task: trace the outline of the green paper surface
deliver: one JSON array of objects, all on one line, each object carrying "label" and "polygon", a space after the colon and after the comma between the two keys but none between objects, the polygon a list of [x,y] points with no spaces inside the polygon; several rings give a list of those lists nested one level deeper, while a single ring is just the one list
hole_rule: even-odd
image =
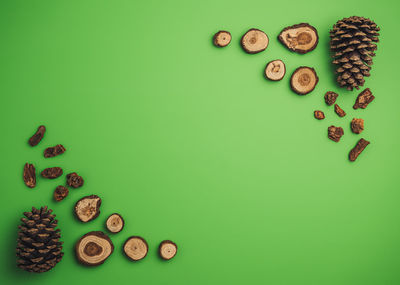
[{"label": "green paper surface", "polygon": [[[200,284],[349,285],[400,285],[400,174],[398,68],[398,3],[394,1],[226,1],[111,1],[99,0],[77,1],[30,1],[4,0],[0,3],[0,71],[1,177],[0,284]],[[329,50],[329,30],[336,21],[352,15],[370,17],[381,27],[381,36],[371,75],[365,82],[377,98],[364,110],[353,110],[352,106],[359,91],[349,92],[336,86]],[[52,271],[39,275],[24,272],[15,267],[15,250],[18,224],[23,212],[45,205],[53,209],[58,218],[64,244],[65,257]],[[103,265],[93,268],[82,267],[75,259],[74,245],[81,235],[94,230],[104,230],[105,218],[117,211],[127,222],[122,232],[110,236],[116,249]],[[39,174],[46,167],[61,166],[66,174],[75,171],[85,178],[85,186],[71,190],[68,197],[60,203],[53,202],[52,195],[56,186],[65,184],[65,175],[55,180],[38,179],[37,188],[29,189],[23,184],[22,171],[26,162],[34,163]],[[306,21],[317,28],[320,40],[316,50],[304,55],[289,52],[276,38],[283,27]],[[315,67],[320,81],[313,92],[305,96],[298,96],[289,89],[290,74],[300,65]],[[102,198],[101,215],[85,225],[73,216],[73,206],[79,198],[96,193]],[[246,54],[240,47],[240,38],[250,27],[266,31],[270,40],[267,50],[255,55]],[[122,254],[122,244],[131,235],[140,235],[149,243],[149,254],[143,261],[133,263]],[[288,71],[281,82],[269,82],[262,76],[266,62],[282,58]],[[166,263],[158,258],[157,246],[165,238],[178,243],[178,255]],[[323,96],[328,89],[339,93],[338,104],[348,113],[341,119],[324,103]],[[217,48],[212,45],[212,35],[220,29],[231,31],[233,39],[227,48]],[[348,162],[348,153],[362,136],[371,142],[355,163]],[[47,132],[42,142],[32,149],[26,142],[41,123],[47,126]],[[43,158],[43,149],[61,143],[68,149],[63,155],[47,159]],[[345,134],[338,144],[326,138],[329,125],[342,126]],[[350,122],[353,117],[365,119],[365,131],[360,135],[351,134]],[[313,116],[313,110],[324,110],[327,119],[318,122]]]}]

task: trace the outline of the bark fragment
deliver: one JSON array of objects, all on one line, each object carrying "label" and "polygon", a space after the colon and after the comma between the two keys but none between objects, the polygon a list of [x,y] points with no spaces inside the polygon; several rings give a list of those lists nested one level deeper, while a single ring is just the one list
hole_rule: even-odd
[{"label": "bark fragment", "polygon": [[71,173],[66,176],[67,180],[67,185],[74,188],[78,188],[82,186],[84,183],[84,179],[76,173],[74,172],[72,173]]},{"label": "bark fragment", "polygon": [[360,134],[364,129],[364,120],[360,118],[361,119],[353,118],[353,120],[351,122],[351,126],[352,132],[356,134]]},{"label": "bark fragment", "polygon": [[31,146],[35,146],[39,144],[43,137],[46,130],[45,126],[41,125],[42,126],[39,126],[35,134],[30,138],[28,142]]},{"label": "bark fragment", "polygon": [[328,127],[328,138],[336,142],[339,142],[344,133],[343,129],[340,127],[336,127],[332,125],[333,126]]},{"label": "bark fragment", "polygon": [[362,138],[357,142],[357,143],[355,147],[350,151],[349,156],[349,160],[353,162],[354,162],[361,153],[367,146],[370,142]]},{"label": "bark fragment", "polygon": [[33,164],[26,163],[24,167],[23,174],[23,179],[26,186],[30,188],[34,188],[36,185],[36,172],[35,168]]},{"label": "bark fragment", "polygon": [[60,186],[57,187],[54,192],[54,200],[58,202],[62,200],[68,196],[69,192],[68,188],[60,185]]},{"label": "bark fragment", "polygon": [[48,168],[44,169],[41,173],[41,176],[44,178],[53,179],[57,178],[63,174],[63,172],[62,168],[58,167],[50,167],[52,168]]},{"label": "bark fragment", "polygon": [[59,144],[53,147],[46,148],[44,151],[44,157],[47,158],[54,157],[64,153],[66,150],[63,145]]},{"label": "bark fragment", "polygon": [[374,99],[375,98],[369,88],[367,88],[364,90],[359,94],[353,107],[353,109],[357,109],[361,108],[364,109],[368,106],[369,102],[370,104]]},{"label": "bark fragment", "polygon": [[325,119],[325,116],[323,112],[319,110],[315,110],[317,111],[314,111],[314,117],[319,120],[321,120]]},{"label": "bark fragment", "polygon": [[330,106],[334,104],[336,100],[339,95],[336,93],[331,91],[327,91],[329,92],[326,92],[325,96],[324,96],[326,104]]},{"label": "bark fragment", "polygon": [[336,105],[334,106],[336,114],[340,117],[344,117],[346,114],[346,112],[342,109],[340,108],[338,104],[334,104]]}]

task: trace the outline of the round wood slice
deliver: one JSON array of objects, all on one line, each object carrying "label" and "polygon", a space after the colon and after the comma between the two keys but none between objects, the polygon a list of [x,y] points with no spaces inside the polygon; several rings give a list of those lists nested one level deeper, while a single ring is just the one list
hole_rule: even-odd
[{"label": "round wood slice", "polygon": [[165,240],[161,242],[159,246],[159,254],[161,258],[165,260],[169,260],[173,258],[176,255],[177,251],[177,245],[173,242],[169,240]]},{"label": "round wood slice", "polygon": [[270,61],[266,66],[265,71],[265,77],[270,80],[273,81],[278,81],[282,79],[285,75],[286,71],[284,62],[281,60],[272,60],[274,61]]},{"label": "round wood slice", "polygon": [[123,249],[126,256],[133,261],[138,261],[146,257],[146,256],[148,252],[148,247],[147,243],[142,237],[136,236],[132,236],[128,238],[124,244]]},{"label": "round wood slice", "polygon": [[119,214],[115,213],[109,216],[106,221],[106,226],[108,230],[112,233],[118,233],[123,229],[124,225],[124,221],[122,217]]},{"label": "round wood slice", "polygon": [[107,235],[100,231],[93,231],[86,234],[79,239],[75,246],[75,251],[78,261],[82,264],[89,266],[96,266],[104,263],[105,260],[113,253],[114,247],[113,243]]},{"label": "round wood slice", "polygon": [[242,47],[247,53],[252,54],[258,53],[265,50],[268,46],[269,41],[268,37],[263,31],[256,29],[250,29],[250,30],[246,32],[243,36],[241,40],[241,43]]},{"label": "round wood slice", "polygon": [[300,95],[305,95],[313,91],[318,82],[319,79],[314,69],[309,67],[303,66],[301,66],[294,71],[291,77],[290,83],[291,85],[292,90],[296,93]]},{"label": "round wood slice", "polygon": [[75,208],[74,207],[76,217],[81,221],[85,223],[93,220],[98,217],[100,213],[101,199],[99,196],[95,195],[91,195],[82,198],[76,203]]},{"label": "round wood slice", "polygon": [[217,32],[213,37],[213,42],[215,46],[220,47],[224,47],[228,45],[231,41],[232,38],[230,32],[221,30],[222,31]]},{"label": "round wood slice", "polygon": [[279,41],[283,44],[290,50],[298,53],[303,54],[307,53],[315,49],[317,45],[319,40],[317,30],[312,26],[307,23],[301,23],[296,25],[295,25],[284,28],[281,32],[278,37]]}]

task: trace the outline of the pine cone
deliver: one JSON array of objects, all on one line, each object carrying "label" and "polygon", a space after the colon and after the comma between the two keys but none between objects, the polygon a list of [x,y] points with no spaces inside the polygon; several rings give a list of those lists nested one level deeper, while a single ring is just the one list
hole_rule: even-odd
[{"label": "pine cone", "polygon": [[41,207],[40,210],[33,207],[31,212],[24,212],[25,217],[21,218],[22,224],[19,228],[16,253],[17,257],[17,266],[26,271],[38,273],[46,272],[54,267],[63,257],[62,246],[62,242],[59,241],[60,237],[60,229],[55,229],[57,226],[57,221],[54,214],[52,215],[52,210],[48,209],[47,207]]},{"label": "pine cone", "polygon": [[334,53],[332,57],[334,58],[333,63],[339,67],[336,69],[337,77],[337,81],[341,87],[345,87],[349,90],[353,90],[353,88],[359,89],[359,87],[364,85],[365,80],[364,77],[370,76],[370,70],[373,63],[372,58],[375,54],[374,52],[377,48],[376,42],[378,42],[379,28],[372,20],[361,17],[354,16],[337,21],[330,33],[330,48]]}]

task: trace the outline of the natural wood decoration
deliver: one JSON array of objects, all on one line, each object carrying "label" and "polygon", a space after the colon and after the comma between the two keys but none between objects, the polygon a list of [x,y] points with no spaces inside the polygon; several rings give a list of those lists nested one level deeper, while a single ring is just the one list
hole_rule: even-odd
[{"label": "natural wood decoration", "polygon": [[32,147],[38,145],[42,139],[46,130],[45,126],[41,125],[42,126],[39,126],[35,134],[30,138],[28,142]]},{"label": "natural wood decoration", "polygon": [[291,85],[292,90],[296,93],[300,95],[305,95],[313,91],[318,82],[319,79],[314,69],[309,67],[303,66],[301,66],[294,71],[292,75],[290,83]]},{"label": "natural wood decoration", "polygon": [[341,138],[344,134],[343,128],[339,127],[336,127],[332,125],[333,126],[328,127],[328,138],[334,141],[335,142],[339,142]]},{"label": "natural wood decoration", "polygon": [[36,172],[35,168],[33,164],[26,163],[24,167],[23,174],[23,179],[26,186],[30,188],[34,188],[36,185]]},{"label": "natural wood decoration", "polygon": [[346,112],[337,104],[335,104],[334,108],[336,113],[339,117],[343,117],[346,116]]},{"label": "natural wood decoration", "polygon": [[77,218],[81,221],[85,223],[95,219],[100,214],[101,198],[96,195],[92,195],[84,197],[77,202],[75,206],[75,214]]},{"label": "natural wood decoration", "polygon": [[173,242],[169,240],[165,240],[161,242],[159,246],[159,254],[161,258],[165,260],[169,260],[173,258],[176,255],[177,251],[177,245]]},{"label": "natural wood decoration", "polygon": [[352,132],[356,134],[360,134],[364,129],[364,120],[360,118],[361,119],[353,118],[353,120],[351,122],[351,126]]},{"label": "natural wood decoration", "polygon": [[128,238],[124,244],[123,249],[126,256],[133,261],[138,261],[146,257],[146,256],[148,252],[148,246],[146,241],[142,238],[138,236],[133,236]]},{"label": "natural wood decoration", "polygon": [[268,36],[262,31],[258,29],[250,29],[250,30],[246,32],[243,36],[241,40],[241,43],[242,47],[247,53],[252,54],[258,53],[265,50],[268,46],[269,40]]},{"label": "natural wood decoration", "polygon": [[277,81],[282,80],[285,75],[286,71],[285,65],[283,61],[278,59],[279,60],[274,60],[269,62],[266,66],[265,71],[264,73],[266,78],[272,81]]},{"label": "natural wood decoration", "polygon": [[365,109],[375,98],[370,89],[368,88],[367,88],[361,92],[356,99],[356,101],[353,107],[353,109],[360,109],[358,108]]},{"label": "natural wood decoration", "polygon": [[369,146],[370,142],[362,138],[361,138],[353,149],[350,151],[349,156],[349,160],[353,162],[354,162],[367,146],[368,144]]},{"label": "natural wood decoration", "polygon": [[89,266],[96,266],[104,263],[104,262],[113,252],[114,246],[111,240],[107,235],[100,231],[93,231],[86,234],[79,239],[75,246],[75,253],[77,258],[80,263]]},{"label": "natural wood decoration", "polygon": [[290,50],[298,53],[303,54],[307,53],[315,49],[317,45],[319,40],[317,30],[312,26],[307,23],[301,23],[296,25],[295,25],[284,28],[281,32],[278,37],[279,41],[283,44]]},{"label": "natural wood decoration", "polygon": [[339,95],[336,93],[332,91],[328,91],[328,93],[327,91],[324,97],[326,104],[329,106],[333,105],[336,101],[336,100]]},{"label": "natural wood decoration", "polygon": [[217,32],[213,37],[213,42],[215,46],[220,47],[224,47],[228,45],[231,41],[232,38],[230,32],[221,30],[222,31]]},{"label": "natural wood decoration", "polygon": [[319,120],[321,120],[325,119],[325,117],[324,112],[319,110],[315,110],[314,113],[314,117]]},{"label": "natural wood decoration", "polygon": [[106,226],[108,230],[112,233],[118,233],[123,230],[124,224],[124,219],[119,214],[115,213],[109,216],[106,221]]},{"label": "natural wood decoration", "polygon": [[64,186],[60,185],[61,186],[57,186],[54,192],[53,196],[55,201],[59,202],[68,196],[69,192],[68,188]]}]

